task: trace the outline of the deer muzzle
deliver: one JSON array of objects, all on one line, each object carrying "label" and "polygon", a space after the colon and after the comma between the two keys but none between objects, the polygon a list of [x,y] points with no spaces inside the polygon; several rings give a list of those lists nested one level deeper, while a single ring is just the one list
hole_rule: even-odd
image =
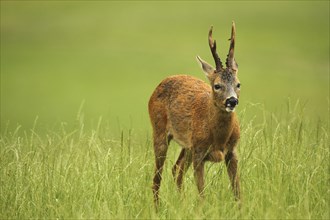
[{"label": "deer muzzle", "polygon": [[226,99],[225,103],[226,111],[228,112],[232,112],[236,109],[235,108],[238,104],[238,99],[232,96],[232,97]]}]

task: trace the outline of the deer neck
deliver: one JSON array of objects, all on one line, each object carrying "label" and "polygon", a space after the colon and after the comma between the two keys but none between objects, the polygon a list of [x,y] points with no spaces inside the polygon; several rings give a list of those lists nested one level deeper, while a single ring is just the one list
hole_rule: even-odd
[{"label": "deer neck", "polygon": [[210,121],[214,122],[212,123],[215,128],[218,127],[222,127],[222,128],[226,127],[231,126],[235,116],[235,113],[233,112],[227,112],[216,107],[210,112],[210,117],[213,119]]},{"label": "deer neck", "polygon": [[214,140],[217,144],[218,145],[222,145],[227,142],[231,133],[232,133],[234,121],[236,116],[234,112],[227,112],[217,107],[216,107],[211,110],[210,111],[210,123],[211,127],[210,128],[213,134]]}]

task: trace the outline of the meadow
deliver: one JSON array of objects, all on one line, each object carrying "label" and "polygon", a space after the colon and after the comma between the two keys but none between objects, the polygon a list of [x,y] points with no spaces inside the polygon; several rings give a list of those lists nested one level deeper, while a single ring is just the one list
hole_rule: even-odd
[{"label": "meadow", "polygon": [[301,106],[297,102],[295,106],[288,104],[288,112],[280,118],[264,111],[263,122],[258,124],[246,119],[244,110],[240,113],[242,132],[242,136],[239,146],[239,164],[242,189],[242,209],[238,208],[234,200],[224,164],[206,164],[206,182],[205,201],[200,200],[191,170],[186,174],[183,193],[179,193],[173,180],[171,170],[180,149],[176,144],[171,144],[166,163],[161,190],[161,206],[157,214],[154,209],[151,188],[154,166],[153,151],[149,133],[137,132],[123,130],[119,137],[111,135],[107,123],[100,120],[97,126],[89,131],[85,131],[83,119],[78,115],[77,127],[73,130],[68,129],[66,124],[62,124],[57,130],[52,130],[43,137],[39,135],[38,126],[18,136],[19,128],[11,132],[5,131],[1,139],[1,218],[52,218],[65,219],[69,218],[96,219],[151,219],[287,219],[329,219],[329,147],[328,124],[322,121],[312,122],[304,118]]},{"label": "meadow", "polygon": [[[1,71],[0,192],[0,219],[52,218],[107,219],[330,219],[329,100],[329,1],[277,1],[265,2],[255,1],[209,2],[187,1],[173,2],[61,1],[1,1]],[[184,191],[179,195],[172,177],[171,168],[181,148],[176,144],[171,142],[165,167],[161,189],[161,206],[158,213],[154,210],[151,187],[154,168],[152,136],[147,110],[147,102],[153,90],[164,77],[176,74],[188,74],[206,80],[195,59],[197,54],[212,64],[211,56],[207,43],[207,35],[210,25],[214,25],[214,37],[217,41],[220,56],[224,59],[229,46],[228,40],[232,19],[236,22],[237,32],[236,59],[239,65],[239,77],[242,85],[240,103],[237,110],[242,133],[238,151],[242,193],[242,208],[238,209],[233,197],[224,164],[206,164],[206,195],[204,200],[199,199],[191,168],[184,179]]]}]

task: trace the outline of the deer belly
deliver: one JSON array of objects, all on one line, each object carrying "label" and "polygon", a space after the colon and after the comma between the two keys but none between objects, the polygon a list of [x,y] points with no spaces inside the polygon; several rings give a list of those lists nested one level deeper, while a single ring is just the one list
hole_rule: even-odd
[{"label": "deer belly", "polygon": [[191,135],[187,135],[180,133],[178,133],[173,130],[172,129],[169,133],[173,136],[173,140],[181,146],[181,147],[186,148],[191,148],[192,146],[191,139]]},{"label": "deer belly", "polygon": [[184,117],[183,115],[174,114],[172,113],[170,118],[168,120],[168,127],[167,129],[169,133],[173,136],[173,140],[183,147],[184,148],[191,148],[192,146],[192,135],[191,124],[191,120],[189,116]]}]

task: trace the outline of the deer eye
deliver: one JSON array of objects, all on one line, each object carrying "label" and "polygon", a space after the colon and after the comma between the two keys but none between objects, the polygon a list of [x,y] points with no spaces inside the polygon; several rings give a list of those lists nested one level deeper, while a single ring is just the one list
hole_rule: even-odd
[{"label": "deer eye", "polygon": [[214,87],[215,90],[218,90],[222,88],[222,86],[218,84],[215,84]]},{"label": "deer eye", "polygon": [[240,88],[241,86],[241,84],[239,82],[237,85],[237,88]]}]

